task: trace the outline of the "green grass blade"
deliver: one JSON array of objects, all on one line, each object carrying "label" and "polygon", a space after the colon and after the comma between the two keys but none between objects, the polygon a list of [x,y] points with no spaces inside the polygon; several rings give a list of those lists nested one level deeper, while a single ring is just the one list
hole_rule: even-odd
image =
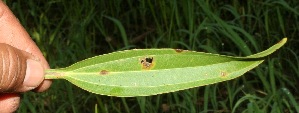
[{"label": "green grass blade", "polygon": [[103,16],[110,20],[114,22],[117,26],[118,27],[123,40],[123,42],[125,46],[125,47],[129,47],[129,43],[125,29],[120,21],[114,18],[107,16]]}]

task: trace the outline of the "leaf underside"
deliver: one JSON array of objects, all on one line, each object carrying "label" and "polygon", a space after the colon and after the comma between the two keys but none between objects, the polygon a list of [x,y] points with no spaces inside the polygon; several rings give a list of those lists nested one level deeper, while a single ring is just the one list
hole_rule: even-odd
[{"label": "leaf underside", "polygon": [[51,69],[46,71],[45,79],[65,79],[81,88],[93,93],[104,95],[123,97],[142,96],[154,95],[164,93],[172,92],[185,89],[212,84],[233,79],[242,75],[262,63],[264,57],[269,55],[278,49],[286,43],[287,38],[284,38],[283,40],[266,50],[256,54],[245,57],[236,57],[214,54],[175,49],[138,49],[115,52],[90,58],[76,63],[68,67],[59,69]]}]

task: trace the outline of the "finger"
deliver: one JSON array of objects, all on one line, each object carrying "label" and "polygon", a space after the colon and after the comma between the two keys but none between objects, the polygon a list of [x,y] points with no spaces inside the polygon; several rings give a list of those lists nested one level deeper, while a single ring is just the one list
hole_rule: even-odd
[{"label": "finger", "polygon": [[[44,68],[48,70],[49,66],[47,62],[43,56],[41,52],[36,45],[31,39],[29,35],[16,18],[6,5],[0,0],[0,43],[6,43],[21,50],[23,50],[39,58]],[[51,84],[51,82],[50,80],[46,80],[41,84],[42,85],[35,90],[39,92],[42,91],[43,91],[49,88]]]},{"label": "finger", "polygon": [[31,90],[37,87],[43,81],[44,71],[42,66],[38,60],[38,59],[33,56],[30,54],[24,51],[19,50],[11,46],[6,44],[0,43],[0,70],[1,68],[0,75],[0,92],[23,92]]},{"label": "finger", "polygon": [[41,86],[39,86],[35,89],[33,90],[36,92],[42,92],[48,89],[52,83],[52,81],[50,80],[46,80],[42,81],[43,82],[39,85]]},{"label": "finger", "polygon": [[1,113],[11,113],[17,110],[18,107],[20,102],[20,98],[18,94],[0,94],[0,107],[1,105],[0,109]]}]

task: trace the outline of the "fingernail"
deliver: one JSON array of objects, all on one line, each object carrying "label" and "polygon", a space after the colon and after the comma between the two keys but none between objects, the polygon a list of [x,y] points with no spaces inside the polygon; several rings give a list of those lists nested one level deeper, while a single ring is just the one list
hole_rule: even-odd
[{"label": "fingernail", "polygon": [[34,60],[28,59],[27,62],[27,66],[26,73],[23,85],[29,89],[33,89],[39,86],[39,84],[43,81],[44,77],[44,70],[40,62]]}]

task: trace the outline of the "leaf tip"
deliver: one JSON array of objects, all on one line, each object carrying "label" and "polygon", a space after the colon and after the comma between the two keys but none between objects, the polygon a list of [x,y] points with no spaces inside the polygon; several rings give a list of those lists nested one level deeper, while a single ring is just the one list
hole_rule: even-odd
[{"label": "leaf tip", "polygon": [[284,38],[280,41],[277,43],[283,43],[283,44],[287,42],[287,37]]}]

